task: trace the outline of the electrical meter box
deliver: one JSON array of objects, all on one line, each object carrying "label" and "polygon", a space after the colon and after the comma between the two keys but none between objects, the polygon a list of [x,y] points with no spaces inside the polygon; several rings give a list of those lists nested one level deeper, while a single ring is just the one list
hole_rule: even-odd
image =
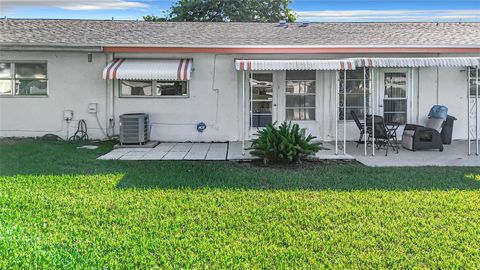
[{"label": "electrical meter box", "polygon": [[73,119],[73,110],[64,110],[63,112],[63,116],[64,120],[69,121]]},{"label": "electrical meter box", "polygon": [[88,112],[91,113],[97,113],[97,103],[89,103],[88,106]]}]

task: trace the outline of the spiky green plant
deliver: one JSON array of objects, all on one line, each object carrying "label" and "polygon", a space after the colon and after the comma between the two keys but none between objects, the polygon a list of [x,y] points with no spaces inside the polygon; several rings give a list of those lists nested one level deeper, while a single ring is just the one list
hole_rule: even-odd
[{"label": "spiky green plant", "polygon": [[321,142],[312,142],[316,137],[310,134],[306,135],[306,130],[295,123],[287,122],[283,122],[278,127],[274,124],[269,124],[257,133],[258,137],[253,140],[250,149],[250,153],[254,156],[261,158],[265,164],[272,163],[300,163],[304,158],[317,152],[321,149]]}]

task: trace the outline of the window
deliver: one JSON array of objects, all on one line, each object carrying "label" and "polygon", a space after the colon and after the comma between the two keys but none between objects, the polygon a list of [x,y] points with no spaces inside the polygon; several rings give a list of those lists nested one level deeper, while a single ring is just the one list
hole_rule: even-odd
[{"label": "window", "polygon": [[154,81],[132,80],[120,80],[120,96],[123,97],[188,97],[188,85],[187,81]]},{"label": "window", "polygon": [[272,114],[273,74],[271,73],[253,73],[251,79],[251,87],[250,102],[251,106],[250,115],[250,127],[265,127],[267,124],[272,123]]},{"label": "window", "polygon": [[175,81],[167,82],[159,81],[158,80],[156,90],[157,88],[156,95],[159,96],[187,96],[187,82],[185,81]]},{"label": "window", "polygon": [[[346,116],[346,120],[353,120],[351,113],[353,110],[359,118],[363,118],[364,112],[364,87],[366,91],[366,108],[368,114],[370,103],[370,95],[369,90],[370,76],[368,68],[365,71],[365,77],[366,85],[364,86],[364,70],[362,69],[358,69],[356,70],[347,70],[346,72],[340,71],[339,81],[340,85],[339,94],[339,120],[343,120],[344,116],[344,106],[346,110],[345,114]],[[344,89],[345,91],[346,103],[344,100]],[[346,78],[343,77],[346,73]]]},{"label": "window", "polygon": [[384,74],[384,98],[383,102],[384,112],[384,118],[386,123],[396,123],[405,124],[407,120],[407,86],[406,79],[407,75],[406,72],[390,72]]},{"label": "window", "polygon": [[124,80],[122,81],[121,82],[121,95],[124,96],[128,97],[133,96],[152,96],[152,81],[142,81]]},{"label": "window", "polygon": [[0,63],[0,95],[12,95],[13,86],[12,75],[12,67],[11,63]]},{"label": "window", "polygon": [[4,62],[0,64],[0,96],[47,96],[47,63],[8,63]]},{"label": "window", "polygon": [[[477,73],[477,69],[475,68],[469,68],[468,71],[469,69],[470,77],[469,75],[470,81],[469,79],[470,95],[471,97],[475,97],[476,96],[477,82],[477,77],[480,84],[480,78],[478,77],[480,74],[480,70],[478,75]],[[479,97],[480,95],[480,87],[479,89]]]},{"label": "window", "polygon": [[315,71],[286,71],[286,120],[315,120],[315,101],[316,97],[315,93],[316,89],[316,80]]}]

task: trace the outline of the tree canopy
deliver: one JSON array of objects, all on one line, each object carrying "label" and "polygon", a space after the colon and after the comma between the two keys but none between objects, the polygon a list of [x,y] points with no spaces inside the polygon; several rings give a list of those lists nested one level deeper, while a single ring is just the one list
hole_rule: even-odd
[{"label": "tree canopy", "polygon": [[161,17],[153,15],[144,16],[144,21],[200,21],[223,22],[229,21],[236,22],[277,22],[280,20],[291,22],[295,21],[295,16],[289,7],[290,0],[179,0],[170,8],[165,17]]}]

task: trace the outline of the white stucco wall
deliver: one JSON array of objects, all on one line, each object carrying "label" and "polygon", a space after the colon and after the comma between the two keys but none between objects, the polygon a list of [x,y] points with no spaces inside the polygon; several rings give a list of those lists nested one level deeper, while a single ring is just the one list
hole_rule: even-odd
[{"label": "white stucco wall", "polygon": [[[74,133],[79,118],[86,120],[90,138],[104,138],[93,114],[88,113],[88,103],[94,102],[98,104],[98,117],[103,128],[108,128],[107,133],[117,135],[119,115],[125,113],[144,112],[149,113],[152,126],[151,139],[166,141],[217,141],[238,140],[242,139],[242,74],[234,69],[234,59],[238,58],[251,59],[288,59],[301,58],[306,59],[339,58],[352,57],[352,55],[235,55],[193,54],[113,54],[93,53],[93,63],[87,62],[87,52],[24,52],[2,51],[0,55],[0,61],[48,61],[49,97],[0,97],[0,136],[40,136],[50,132],[66,138],[66,124],[63,120],[63,111],[69,109],[74,111],[74,121],[70,122],[69,133]],[[120,98],[117,83],[108,82],[102,79],[102,71],[108,60],[114,57],[137,58],[193,58],[193,66],[188,98]],[[437,68],[420,68],[413,70],[413,114],[409,115],[409,122],[423,124],[431,106],[435,104],[442,104],[449,107],[449,114],[456,116],[459,120],[455,123],[454,139],[466,139],[467,134],[466,109],[466,72],[460,68],[438,68],[438,86],[437,85]],[[317,71],[316,122],[298,122],[321,140],[333,140],[335,132],[335,116],[336,110],[334,101],[336,84],[334,71]],[[284,112],[284,81],[285,71],[276,71],[277,84],[275,88],[278,106],[274,110],[278,121],[283,121]],[[353,122],[349,121],[347,125],[347,140],[358,139],[358,130]],[[202,133],[196,132],[196,124],[204,121],[208,128]],[[343,138],[343,123],[339,123],[339,138]],[[244,112],[248,124],[248,107]],[[114,122],[114,131],[107,127]],[[251,133],[248,128],[244,130],[247,135]],[[374,85],[379,87],[379,81],[375,81]]]},{"label": "white stucco wall", "polygon": [[69,125],[69,132],[71,136],[77,128],[77,121],[82,119],[86,121],[90,138],[103,138],[94,114],[88,114],[88,103],[98,103],[98,116],[104,129],[106,124],[106,101],[105,82],[101,77],[101,71],[105,64],[105,55],[101,53],[93,53],[91,64],[87,60],[87,53],[61,52],[22,52],[0,51],[0,61],[47,61],[48,89],[48,97],[0,97],[0,137],[14,136],[21,137],[28,137],[41,136],[47,133],[53,133],[66,139],[67,129],[67,124],[63,119],[63,110],[73,110],[74,114],[73,119]]},{"label": "white stucco wall", "polygon": [[[123,113],[148,112],[152,123],[151,138],[166,141],[225,141],[238,139],[239,119],[237,98],[237,73],[234,68],[233,63],[234,56],[228,55],[196,54],[187,55],[183,54],[173,55],[157,54],[116,54],[115,57],[138,58],[193,58],[193,69],[189,83],[189,98],[131,98],[119,97],[118,85],[114,85],[115,105],[116,132],[118,133],[118,116]],[[203,133],[197,132],[196,127],[199,122],[204,122],[208,127]]]}]

